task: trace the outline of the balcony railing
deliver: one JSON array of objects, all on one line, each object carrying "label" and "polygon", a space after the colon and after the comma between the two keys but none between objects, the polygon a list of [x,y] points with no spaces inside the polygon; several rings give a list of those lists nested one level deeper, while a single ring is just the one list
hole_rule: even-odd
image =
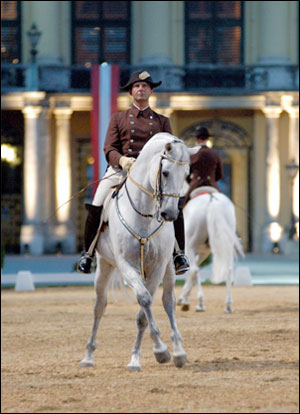
[{"label": "balcony railing", "polygon": [[[272,65],[232,66],[204,65],[174,66],[170,65],[160,66],[155,65],[142,68],[138,66],[120,66],[120,85],[124,85],[132,72],[142,69],[150,72],[153,79],[158,79],[164,81],[156,92],[197,92],[213,94],[252,93],[263,91],[299,91],[299,67],[295,65]],[[2,79],[2,93],[21,91],[71,92],[83,92],[88,93],[90,89],[90,68],[75,66],[49,65],[21,64],[14,64],[2,63],[1,71]]]}]

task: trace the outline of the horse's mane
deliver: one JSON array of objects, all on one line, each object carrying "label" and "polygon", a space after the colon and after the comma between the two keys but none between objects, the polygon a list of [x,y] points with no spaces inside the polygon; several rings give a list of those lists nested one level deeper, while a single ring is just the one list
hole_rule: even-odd
[{"label": "horse's mane", "polygon": [[169,133],[165,132],[160,132],[156,134],[144,145],[144,146],[138,158],[138,159],[143,158],[144,158],[145,154],[147,154],[151,146],[152,146],[153,154],[154,155],[161,152],[165,145],[167,143],[171,142],[180,143],[184,144],[184,142],[175,136]]},{"label": "horse's mane", "polygon": [[183,143],[184,142],[172,134],[165,132],[160,132],[156,134],[144,145],[142,152],[145,148],[146,150],[149,146],[154,144],[158,146],[161,144],[161,148],[165,143],[174,141]]}]

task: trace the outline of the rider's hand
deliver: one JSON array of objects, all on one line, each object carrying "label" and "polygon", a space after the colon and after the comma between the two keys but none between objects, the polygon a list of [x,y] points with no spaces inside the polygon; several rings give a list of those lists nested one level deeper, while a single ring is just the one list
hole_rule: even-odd
[{"label": "rider's hand", "polygon": [[127,172],[129,171],[136,160],[135,158],[131,157],[121,156],[121,158],[119,160],[119,164],[123,170]]}]

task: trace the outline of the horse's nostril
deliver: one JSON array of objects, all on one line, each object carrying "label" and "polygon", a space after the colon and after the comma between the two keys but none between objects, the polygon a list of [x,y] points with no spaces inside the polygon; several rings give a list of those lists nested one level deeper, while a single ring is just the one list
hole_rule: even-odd
[{"label": "horse's nostril", "polygon": [[174,219],[175,218],[171,215],[170,215],[166,212],[161,212],[161,216],[164,220],[169,221],[173,221]]}]

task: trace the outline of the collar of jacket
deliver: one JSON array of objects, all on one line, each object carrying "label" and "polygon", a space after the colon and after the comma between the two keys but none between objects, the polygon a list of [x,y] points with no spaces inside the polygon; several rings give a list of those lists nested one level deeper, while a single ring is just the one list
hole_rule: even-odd
[{"label": "collar of jacket", "polygon": [[[129,111],[129,115],[130,114],[134,115],[134,117],[138,117],[140,110],[134,106],[132,104],[132,106]],[[151,114],[152,116],[152,111],[150,107],[146,108],[143,112],[142,110],[143,114],[143,117],[145,117],[149,118]]]}]

